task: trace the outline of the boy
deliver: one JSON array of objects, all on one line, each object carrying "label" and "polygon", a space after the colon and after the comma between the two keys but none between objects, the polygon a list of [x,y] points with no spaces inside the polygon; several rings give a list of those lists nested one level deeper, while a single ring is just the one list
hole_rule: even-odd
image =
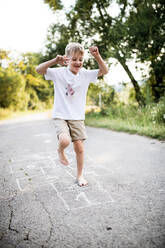
[{"label": "boy", "polygon": [[[58,151],[59,159],[62,164],[66,166],[69,164],[64,152],[65,148],[70,144],[70,137],[73,143],[74,150],[76,154],[77,166],[77,176],[76,181],[79,186],[84,186],[88,184],[87,180],[83,177],[84,155],[84,146],[83,141],[87,138],[84,125],[85,113],[86,95],[90,82],[96,82],[97,77],[104,75],[108,73],[108,69],[99,52],[98,48],[95,46],[90,47],[89,50],[91,54],[95,59],[99,65],[99,69],[95,70],[86,70],[83,66],[84,48],[78,43],[69,43],[66,47],[64,56],[58,55],[53,59],[49,61],[43,63],[38,66],[35,70],[40,74],[44,74],[46,80],[52,80],[54,83],[54,91],[55,95],[54,100],[53,114],[52,116],[54,120],[55,125],[59,142]],[[64,67],[50,68],[50,67],[58,64]]]}]

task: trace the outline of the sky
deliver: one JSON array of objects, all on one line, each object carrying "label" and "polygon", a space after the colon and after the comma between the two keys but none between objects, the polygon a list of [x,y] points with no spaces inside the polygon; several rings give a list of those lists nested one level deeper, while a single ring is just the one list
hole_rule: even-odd
[{"label": "sky", "polygon": [[25,52],[29,51],[33,52],[37,52],[44,47],[44,42],[46,37],[47,29],[50,24],[54,22],[55,16],[48,6],[48,5],[43,3],[43,0],[0,0],[0,48],[11,50],[15,50],[19,52]]},{"label": "sky", "polygon": [[[44,46],[46,38],[47,30],[50,24],[55,23],[58,18],[55,13],[51,10],[47,4],[44,4],[44,0],[0,0],[0,49],[4,49],[20,53],[31,52],[39,52],[44,50]],[[130,81],[127,75],[122,66],[118,64],[119,65],[112,65],[106,78],[109,83],[113,85],[117,84],[120,82],[128,82]],[[134,63],[130,63],[130,67],[137,80],[141,80],[141,72],[136,71]],[[70,0],[64,1],[66,8],[67,8],[76,1]],[[113,14],[117,13],[117,9],[113,5],[112,10]]]}]

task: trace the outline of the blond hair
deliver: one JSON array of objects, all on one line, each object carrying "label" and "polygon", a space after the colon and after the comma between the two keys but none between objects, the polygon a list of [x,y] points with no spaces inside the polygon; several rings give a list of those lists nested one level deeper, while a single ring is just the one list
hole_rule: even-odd
[{"label": "blond hair", "polygon": [[84,49],[82,45],[80,43],[72,42],[73,43],[69,43],[66,47],[65,50],[65,54],[66,56],[70,56],[71,54],[79,52],[77,53],[80,53],[83,57],[84,53]]}]

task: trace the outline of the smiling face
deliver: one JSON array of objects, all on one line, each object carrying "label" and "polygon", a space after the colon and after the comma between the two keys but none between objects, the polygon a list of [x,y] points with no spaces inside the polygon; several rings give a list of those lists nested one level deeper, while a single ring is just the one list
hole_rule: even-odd
[{"label": "smiling face", "polygon": [[83,59],[83,54],[79,52],[74,52],[76,53],[72,53],[69,57],[70,61],[69,59],[69,65],[68,63],[70,71],[74,74],[77,74],[79,72],[83,65],[83,61],[84,57]]}]

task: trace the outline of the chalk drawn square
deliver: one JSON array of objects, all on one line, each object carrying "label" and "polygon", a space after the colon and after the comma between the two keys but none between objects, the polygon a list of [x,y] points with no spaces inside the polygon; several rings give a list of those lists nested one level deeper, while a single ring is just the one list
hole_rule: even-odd
[{"label": "chalk drawn square", "polygon": [[63,200],[63,202],[65,202],[71,211],[72,210],[79,209],[88,207],[97,206],[109,203],[112,203],[113,201],[112,197],[106,192],[98,190],[91,190],[81,191],[74,190],[70,191],[66,191],[60,192],[60,195]]},{"label": "chalk drawn square", "polygon": [[65,192],[67,191],[61,193],[61,196],[67,204],[69,208],[69,210],[73,210],[76,209],[90,207],[91,205],[87,198],[86,200],[86,194],[84,192],[70,191]]},{"label": "chalk drawn square", "polygon": [[42,176],[42,173],[39,167],[36,167],[36,166],[32,164],[27,167],[20,166],[19,168],[15,169],[13,174],[18,178],[35,176],[35,175]]},{"label": "chalk drawn square", "polygon": [[100,189],[98,190],[94,190],[86,192],[86,194],[89,200],[92,204],[93,205],[99,205],[107,203],[111,203],[115,201],[113,199],[109,192],[105,191],[107,190],[102,190]]},{"label": "chalk drawn square", "polygon": [[54,187],[56,188],[58,192],[62,193],[63,192],[68,192],[70,189],[71,191],[75,189],[76,185],[74,183],[75,180],[68,175],[66,174],[64,174],[61,178],[57,178],[59,179],[54,183]]},{"label": "chalk drawn square", "polygon": [[55,166],[55,162],[53,160],[46,158],[43,159],[38,161],[35,161],[35,165],[39,167],[48,167]]},{"label": "chalk drawn square", "polygon": [[68,175],[65,175],[65,173],[64,169],[58,166],[53,166],[55,167],[40,167],[40,171],[41,170],[43,175],[45,176],[47,180],[51,178],[56,178],[60,181],[62,178],[66,178],[67,177],[68,179]]},{"label": "chalk drawn square", "polygon": [[88,207],[97,206],[114,202],[113,198],[111,196],[110,192],[106,191],[101,185],[101,182],[98,182],[95,178],[88,175],[88,181],[90,182],[88,186],[85,187],[81,187],[74,183],[73,182],[73,178],[66,178],[65,180],[61,180],[61,182],[58,181],[53,183],[53,186],[57,194],[60,198],[68,210],[72,210],[84,208]]},{"label": "chalk drawn square", "polygon": [[[35,188],[38,188],[44,185],[47,185],[48,183],[48,182],[45,177],[46,176],[37,176],[39,175],[35,176],[29,177],[16,178],[16,182],[19,189],[22,191]],[[49,178],[49,183],[51,182],[55,182],[56,179],[54,178],[50,179]]]}]

